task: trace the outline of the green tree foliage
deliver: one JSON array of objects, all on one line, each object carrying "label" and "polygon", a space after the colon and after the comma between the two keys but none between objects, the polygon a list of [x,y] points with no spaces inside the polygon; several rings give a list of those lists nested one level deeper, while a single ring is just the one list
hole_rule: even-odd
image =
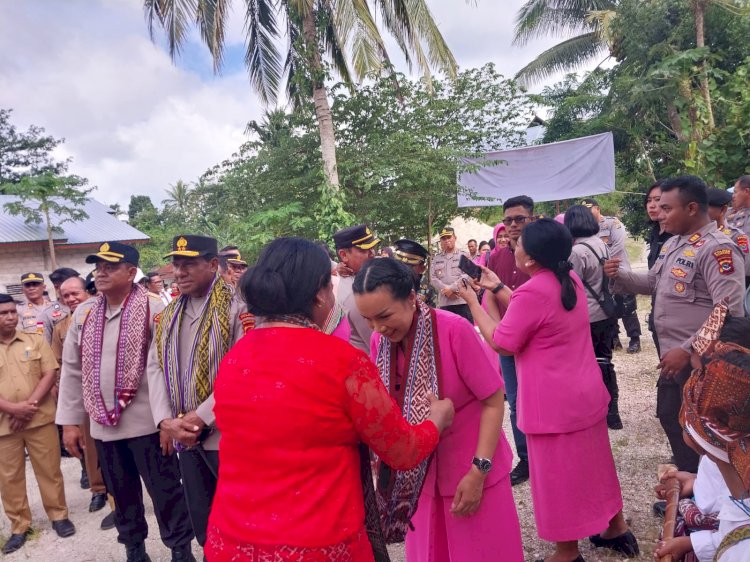
[{"label": "green tree foliage", "polygon": [[17,201],[6,203],[3,208],[11,214],[23,216],[27,224],[44,224],[47,232],[52,269],[57,269],[56,255],[53,237],[54,233],[62,230],[61,225],[68,222],[77,222],[88,218],[87,213],[79,207],[84,205],[92,188],[85,188],[86,180],[74,175],[59,176],[49,171],[38,175],[23,176],[17,184],[5,184],[6,192],[17,197]]},{"label": "green tree foliage", "polygon": [[405,236],[425,241],[432,232],[457,215],[475,215],[476,209],[457,209],[457,175],[461,168],[461,158],[524,143],[524,131],[533,114],[530,99],[518,91],[514,83],[501,77],[492,65],[461,72],[455,80],[409,80],[401,75],[376,78],[352,94],[344,84],[333,87],[332,110],[337,125],[340,191],[331,191],[323,176],[316,117],[309,105],[293,113],[270,111],[262,121],[248,124],[253,139],[243,145],[233,157],[207,171],[191,191],[186,222],[177,225],[164,211],[151,228],[140,221],[137,226],[151,235],[164,227],[176,234],[188,224],[193,232],[214,235],[222,244],[235,243],[251,259],[265,242],[277,236],[294,235],[331,242],[331,235],[337,228],[358,222],[368,222],[388,243]]},{"label": "green tree foliage", "polygon": [[0,185],[18,183],[24,176],[38,176],[46,173],[63,174],[67,168],[67,162],[55,161],[52,156],[52,151],[64,141],[45,134],[44,128],[32,125],[25,131],[19,131],[11,122],[12,109],[0,109]]}]

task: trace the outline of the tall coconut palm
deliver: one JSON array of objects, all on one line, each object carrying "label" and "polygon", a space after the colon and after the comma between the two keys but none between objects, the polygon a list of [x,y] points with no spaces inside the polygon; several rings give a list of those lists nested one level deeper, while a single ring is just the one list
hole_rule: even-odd
[{"label": "tall coconut palm", "polygon": [[172,185],[166,191],[168,197],[163,200],[165,209],[169,210],[183,217],[186,215],[190,203],[191,191],[192,191],[190,185],[180,179]]},{"label": "tall coconut palm", "polygon": [[[424,0],[245,0],[244,4],[247,38],[245,61],[251,82],[265,104],[275,104],[281,85],[285,83],[289,100],[312,99],[319,127],[322,158],[327,182],[337,191],[339,183],[336,161],[334,125],[325,82],[328,62],[343,80],[350,84],[370,73],[383,71],[390,59],[380,30],[376,24],[374,13],[379,13],[383,29],[394,37],[410,68],[415,65],[428,77],[432,67],[454,77],[457,65]],[[162,26],[167,35],[170,55],[175,59],[186,39],[189,27],[195,22],[213,58],[214,69],[218,71],[222,66],[225,39],[224,32],[229,11],[230,0],[144,0],[146,20],[153,37],[154,25]],[[281,44],[282,34],[286,39],[286,45]]]},{"label": "tall coconut palm", "polygon": [[515,78],[525,84],[531,84],[559,72],[574,70],[589,61],[609,51],[609,26],[617,6],[617,0],[528,0],[517,13],[513,45],[522,46],[532,39],[547,36],[567,37],[562,42],[545,51],[518,72]]}]

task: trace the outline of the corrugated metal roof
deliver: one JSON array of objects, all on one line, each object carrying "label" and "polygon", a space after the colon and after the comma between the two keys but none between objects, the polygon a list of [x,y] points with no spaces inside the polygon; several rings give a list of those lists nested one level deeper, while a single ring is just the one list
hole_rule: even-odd
[{"label": "corrugated metal roof", "polygon": [[[139,240],[148,241],[149,237],[128,224],[119,220],[110,213],[112,209],[90,198],[82,207],[88,215],[87,219],[75,223],[67,222],[61,225],[63,232],[53,233],[53,238],[63,244],[71,245],[97,243],[102,241]],[[5,203],[17,201],[18,197],[7,195],[0,195],[0,244],[11,243],[47,241],[47,236],[45,223],[37,225],[24,223],[24,217],[10,215],[4,208]]]}]

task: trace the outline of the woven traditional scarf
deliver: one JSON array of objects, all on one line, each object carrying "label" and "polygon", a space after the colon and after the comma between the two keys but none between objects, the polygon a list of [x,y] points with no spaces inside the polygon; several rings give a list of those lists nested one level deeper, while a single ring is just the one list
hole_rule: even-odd
[{"label": "woven traditional scarf", "polygon": [[123,411],[133,399],[139,387],[145,368],[151,334],[149,324],[150,310],[147,290],[139,285],[134,285],[122,305],[115,363],[115,373],[114,406],[112,410],[107,409],[101,391],[101,369],[103,334],[106,320],[107,302],[106,295],[100,294],[90,309],[81,329],[81,351],[82,385],[85,409],[91,418],[100,425],[116,426]]},{"label": "woven traditional scarf", "polygon": [[724,536],[714,556],[713,561],[715,562],[719,562],[724,553],[732,547],[735,546],[744,541],[750,541],[750,525],[743,525],[734,529]]},{"label": "woven traditional scarf", "polygon": [[229,285],[216,275],[200,313],[199,324],[195,339],[192,344],[188,364],[182,370],[185,376],[181,376],[178,345],[183,313],[190,297],[181,295],[170,303],[164,311],[156,327],[156,341],[158,357],[166,380],[174,417],[194,410],[209,397],[213,389],[213,384],[221,361],[230,348],[230,310],[233,291]]},{"label": "woven traditional scarf", "polygon": [[[414,426],[427,419],[430,409],[427,395],[431,393],[441,398],[439,346],[435,321],[435,311],[421,302],[417,302],[417,307],[410,331],[405,338],[407,344],[405,354],[408,360],[406,376],[400,381],[396,371],[397,365],[398,345],[381,336],[377,350],[376,363],[384,384],[401,408],[405,419]],[[432,456],[413,469],[405,471],[394,471],[382,461],[378,461],[378,472],[377,495],[383,533],[387,544],[402,542],[410,525],[410,521],[417,508],[417,504]]]},{"label": "woven traditional scarf", "polygon": [[345,314],[344,309],[336,302],[329,313],[327,318],[322,327],[322,331],[326,334],[331,335],[336,329],[343,318]]}]

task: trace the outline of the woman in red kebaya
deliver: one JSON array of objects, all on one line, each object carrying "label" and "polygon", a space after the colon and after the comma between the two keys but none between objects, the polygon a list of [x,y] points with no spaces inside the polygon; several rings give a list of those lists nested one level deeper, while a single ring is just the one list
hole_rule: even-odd
[{"label": "woman in red kebaya", "polygon": [[407,424],[366,355],[339,338],[321,332],[312,320],[315,308],[330,308],[333,299],[330,260],[316,244],[302,239],[282,238],[270,243],[242,279],[241,286],[249,311],[256,316],[256,326],[225,357],[215,383],[216,419],[222,434],[218,485],[211,512],[206,556],[210,562],[267,560],[305,562],[369,562],[381,558],[385,545],[368,540],[368,531],[378,536],[377,513],[367,512],[367,520],[376,526],[367,525],[363,490],[373,489],[369,463],[360,474],[360,443],[364,443],[396,469],[408,469],[418,465],[434,451],[441,431],[453,421],[453,404],[448,400],[429,399],[429,417],[418,425]]}]

